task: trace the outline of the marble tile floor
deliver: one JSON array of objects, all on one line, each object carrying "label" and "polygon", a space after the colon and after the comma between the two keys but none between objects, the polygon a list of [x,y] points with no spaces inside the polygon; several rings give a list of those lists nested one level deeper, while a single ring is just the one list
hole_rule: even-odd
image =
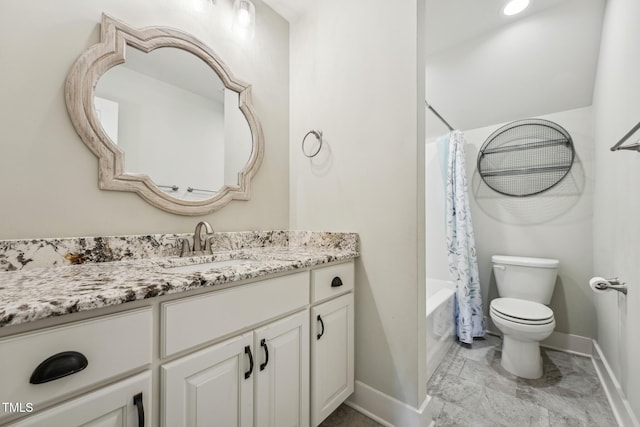
[{"label": "marble tile floor", "polygon": [[484,340],[475,340],[471,347],[458,343],[452,345],[447,355],[428,383],[428,394],[434,398],[434,416],[435,426],[442,427],[458,426],[465,427],[505,427],[572,426],[616,427],[617,423],[590,358],[542,348],[544,375],[538,380],[528,380],[519,378],[505,371],[500,364],[502,339],[488,334]]}]

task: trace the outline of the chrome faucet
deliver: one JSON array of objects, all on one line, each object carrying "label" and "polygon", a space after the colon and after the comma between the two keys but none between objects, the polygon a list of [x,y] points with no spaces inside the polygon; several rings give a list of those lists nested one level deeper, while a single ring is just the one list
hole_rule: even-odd
[{"label": "chrome faucet", "polygon": [[[190,247],[189,239],[183,238],[179,239],[180,251],[180,257],[203,255],[212,253],[211,244],[210,240],[214,232],[214,231],[210,224],[206,221],[201,221],[196,226],[193,237],[193,248]],[[202,233],[202,228],[205,227],[205,233],[203,237]]]},{"label": "chrome faucet", "polygon": [[[213,234],[213,229],[209,223],[205,221],[202,221],[197,224],[195,229],[194,236],[193,252],[201,252],[203,249],[203,243],[205,240],[208,241],[207,236]],[[202,234],[202,229],[204,225],[206,234],[203,241]]]}]

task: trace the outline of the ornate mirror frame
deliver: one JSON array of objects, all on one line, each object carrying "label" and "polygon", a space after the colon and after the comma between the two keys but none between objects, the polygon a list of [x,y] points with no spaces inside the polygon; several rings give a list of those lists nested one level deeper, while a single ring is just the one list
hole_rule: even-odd
[{"label": "ornate mirror frame", "polygon": [[[101,27],[101,42],[88,49],[76,60],[68,74],[65,86],[66,105],[72,122],[81,139],[99,159],[99,185],[100,189],[135,192],[152,205],[169,212],[184,215],[202,215],[221,208],[232,200],[248,200],[250,196],[250,182],[261,164],[264,154],[264,139],[262,127],[251,102],[251,86],[235,78],[231,71],[209,47],[199,40],[188,34],[175,29],[163,27],[151,27],[136,29],[103,13]],[[101,76],[111,68],[125,62],[125,49],[128,44],[146,53],[161,47],[172,47],[182,49],[195,55],[209,65],[222,81],[226,88],[239,93],[239,107],[248,122],[252,137],[252,150],[248,161],[239,173],[237,186],[225,185],[212,197],[201,200],[185,200],[174,197],[161,189],[146,174],[124,172],[124,152],[108,136],[100,123],[94,104],[95,87]]]}]

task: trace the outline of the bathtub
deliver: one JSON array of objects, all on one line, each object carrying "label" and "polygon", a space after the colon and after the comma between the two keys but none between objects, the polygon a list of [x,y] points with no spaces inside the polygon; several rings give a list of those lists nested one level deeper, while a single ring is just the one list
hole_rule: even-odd
[{"label": "bathtub", "polygon": [[427,378],[428,380],[439,365],[449,349],[450,345],[454,342],[455,338],[454,310],[455,284],[449,281],[427,278],[426,307],[426,350]]}]

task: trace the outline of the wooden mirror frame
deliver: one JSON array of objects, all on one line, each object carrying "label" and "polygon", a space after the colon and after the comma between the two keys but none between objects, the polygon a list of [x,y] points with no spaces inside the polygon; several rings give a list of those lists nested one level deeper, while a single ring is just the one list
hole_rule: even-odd
[{"label": "wooden mirror frame", "polygon": [[[75,62],[67,75],[65,87],[66,104],[72,123],[81,139],[99,159],[99,188],[106,190],[126,191],[135,192],[152,205],[171,213],[185,215],[202,215],[219,209],[234,199],[247,201],[250,197],[250,182],[261,164],[264,154],[264,139],[262,127],[251,102],[251,86],[235,78],[231,71],[209,47],[199,40],[188,34],[175,29],[163,27],[151,27],[136,29],[103,13],[101,27],[101,42],[87,49]],[[109,137],[104,130],[97,115],[94,103],[95,87],[101,76],[111,68],[125,62],[125,51],[127,44],[147,53],[159,47],[172,47],[182,49],[195,55],[209,65],[222,81],[226,88],[239,93],[239,107],[248,122],[252,137],[252,150],[248,161],[239,173],[237,186],[225,185],[212,197],[201,200],[185,200],[174,197],[164,191],[145,174],[124,171],[124,152]]]}]

